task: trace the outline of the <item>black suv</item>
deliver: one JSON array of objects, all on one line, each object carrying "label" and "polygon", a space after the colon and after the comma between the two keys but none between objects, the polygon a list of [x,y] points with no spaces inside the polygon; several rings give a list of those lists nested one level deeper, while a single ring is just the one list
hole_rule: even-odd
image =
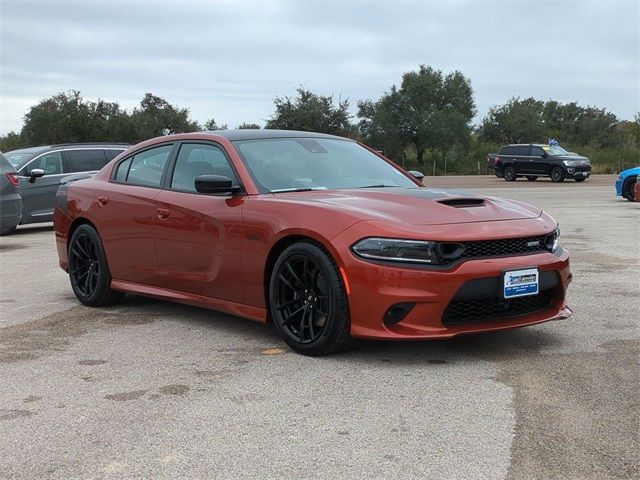
[{"label": "black suv", "polygon": [[540,176],[549,176],[553,182],[562,182],[566,179],[573,179],[579,182],[586,180],[591,175],[591,165],[589,159],[567,151],[558,145],[532,144],[513,144],[502,146],[496,158],[494,168],[497,176],[502,177],[507,181],[514,181],[519,177],[525,177],[530,181],[535,181]]}]

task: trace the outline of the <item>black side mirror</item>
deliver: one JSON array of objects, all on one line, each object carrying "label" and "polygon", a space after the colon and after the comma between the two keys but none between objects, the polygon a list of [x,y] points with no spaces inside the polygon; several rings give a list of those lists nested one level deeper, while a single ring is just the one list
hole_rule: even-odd
[{"label": "black side mirror", "polygon": [[421,182],[422,182],[424,178],[424,174],[420,172],[415,170],[408,171],[408,173],[414,177],[417,180]]},{"label": "black side mirror", "polygon": [[200,175],[195,180],[195,188],[197,192],[208,194],[229,193],[234,194],[241,191],[241,187],[238,185],[232,185],[233,181],[229,177],[217,175]]},{"label": "black side mirror", "polygon": [[41,177],[45,175],[45,171],[43,169],[39,169],[35,168],[37,169],[32,169],[29,173],[29,181],[30,183],[34,183],[36,179]]},{"label": "black side mirror", "polygon": [[543,152],[542,157],[543,158],[548,158],[548,156],[549,156],[547,152]]}]

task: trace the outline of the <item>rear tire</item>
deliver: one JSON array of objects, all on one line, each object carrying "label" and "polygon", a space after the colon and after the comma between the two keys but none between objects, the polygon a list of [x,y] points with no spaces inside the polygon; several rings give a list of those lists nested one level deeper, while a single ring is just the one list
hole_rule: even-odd
[{"label": "rear tire", "polygon": [[517,179],[517,175],[515,170],[513,167],[509,166],[504,169],[504,177],[505,181],[514,181]]},{"label": "rear tire", "polygon": [[551,179],[551,180],[556,183],[560,183],[564,181],[565,179],[565,173],[563,169],[559,167],[553,167],[550,173]]},{"label": "rear tire", "polygon": [[269,307],[275,328],[290,348],[299,353],[311,356],[317,356],[333,354],[347,349],[351,343],[348,299],[342,277],[333,259],[321,248],[310,242],[298,242],[286,248],[279,257],[272,270],[269,285]]},{"label": "rear tire", "polygon": [[625,181],[622,188],[622,196],[629,201],[634,202],[635,200],[635,193],[634,191],[637,178],[636,176],[632,176]]},{"label": "rear tire", "polygon": [[68,255],[69,261],[69,275],[72,288],[79,301],[85,305],[93,307],[99,307],[113,304],[121,300],[125,296],[123,292],[110,289],[111,277],[104,248],[97,232],[92,226],[83,223],[74,232],[69,243]]},{"label": "rear tire", "polygon": [[528,181],[536,181],[538,178],[538,176],[528,176],[526,177]]}]

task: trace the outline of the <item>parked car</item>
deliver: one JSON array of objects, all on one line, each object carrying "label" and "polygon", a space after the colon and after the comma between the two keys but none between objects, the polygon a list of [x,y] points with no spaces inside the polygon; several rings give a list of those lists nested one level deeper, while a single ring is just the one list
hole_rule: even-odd
[{"label": "parked car", "polygon": [[615,183],[616,195],[631,201],[638,199],[635,195],[635,186],[637,182],[637,178],[640,173],[640,166],[621,171]]},{"label": "parked car", "polygon": [[496,176],[496,177],[500,178],[504,177],[501,169],[496,168],[496,159],[499,155],[495,153],[490,153],[488,154],[487,155],[487,167],[488,169],[493,171]]},{"label": "parked car", "polygon": [[6,235],[14,231],[21,219],[22,213],[22,200],[19,191],[19,186],[18,175],[16,171],[0,151],[0,235]]},{"label": "parked car", "polygon": [[413,176],[373,150],[353,140],[323,134],[274,130],[238,130],[179,134],[153,139],[134,146],[90,178],[62,185],[57,194],[54,224],[60,266],[69,273],[71,288],[80,302],[91,307],[118,302],[124,291],[207,307],[263,322],[272,322],[286,343],[296,351],[309,355],[329,354],[347,348],[353,337],[389,339],[446,338],[461,334],[514,328],[571,316],[564,297],[571,278],[568,252],[559,245],[558,223],[544,211],[517,201],[428,190]]},{"label": "parked car", "polygon": [[22,224],[52,221],[53,217],[53,212],[57,188],[66,176],[79,172],[97,172],[109,161],[125,150],[129,144],[95,143],[84,144],[66,144],[27,148],[11,151],[5,154],[8,160],[17,171],[19,176],[19,187],[22,198]]},{"label": "parked car", "polygon": [[534,181],[543,176],[550,177],[553,182],[562,182],[566,179],[573,179],[578,182],[586,180],[591,175],[591,165],[588,158],[568,152],[558,145],[532,144],[512,144],[501,147],[495,159],[495,167],[496,176],[503,177],[507,181],[514,181],[519,177],[525,177],[530,181]]}]

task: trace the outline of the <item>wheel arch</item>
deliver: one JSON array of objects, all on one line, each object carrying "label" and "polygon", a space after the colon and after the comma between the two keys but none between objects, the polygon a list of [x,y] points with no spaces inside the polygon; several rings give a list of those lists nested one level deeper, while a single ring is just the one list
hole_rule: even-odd
[{"label": "wheel arch", "polygon": [[70,241],[75,231],[82,225],[88,225],[92,227],[99,234],[98,230],[95,224],[90,220],[86,217],[78,217],[73,220],[69,228],[66,239],[67,249],[68,249]]},{"label": "wheel arch", "polygon": [[327,253],[332,260],[340,267],[339,259],[334,249],[326,239],[320,240],[316,237],[305,233],[297,233],[287,233],[276,241],[272,246],[267,255],[264,269],[263,280],[263,292],[266,309],[266,319],[269,324],[272,320],[270,311],[269,292],[269,285],[272,272],[277,260],[283,251],[290,246],[296,243],[303,242],[308,242],[320,248]]}]

